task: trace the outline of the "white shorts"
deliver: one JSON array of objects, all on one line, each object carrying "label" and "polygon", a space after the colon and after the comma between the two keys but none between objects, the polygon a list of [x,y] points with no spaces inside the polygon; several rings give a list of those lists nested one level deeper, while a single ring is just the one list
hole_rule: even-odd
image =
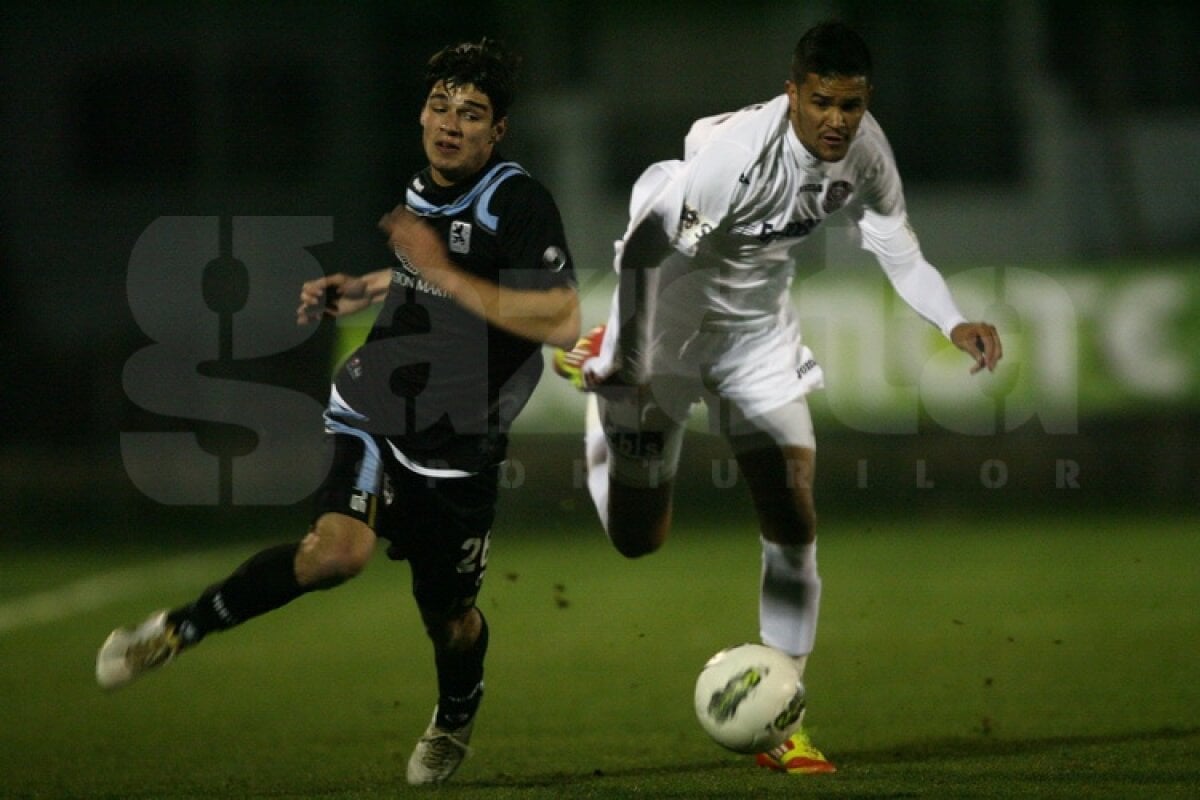
[{"label": "white shorts", "polygon": [[815,436],[806,397],[808,392],[822,385],[822,373],[807,347],[801,346],[793,317],[786,313],[773,325],[755,328],[703,329],[671,339],[668,335],[657,340],[653,352],[650,384],[642,391],[604,392],[599,401],[600,417],[608,443],[610,476],[623,485],[647,487],[672,479],[677,472],[684,430],[694,404],[702,400],[708,408],[708,431],[732,440],[755,433],[766,433],[775,445],[815,448]]}]

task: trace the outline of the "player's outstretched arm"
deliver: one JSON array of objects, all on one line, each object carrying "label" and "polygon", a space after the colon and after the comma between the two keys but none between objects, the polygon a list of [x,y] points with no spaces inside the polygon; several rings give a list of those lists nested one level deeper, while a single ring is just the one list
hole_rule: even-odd
[{"label": "player's outstretched arm", "polygon": [[[642,387],[648,382],[651,307],[657,294],[659,264],[672,249],[657,211],[652,206],[631,224],[617,251],[618,290],[615,299],[617,325],[600,334],[605,338],[591,341],[592,334],[579,342],[573,352],[581,360],[582,388],[586,391],[625,391],[630,388]],[[597,354],[594,350],[598,341],[604,341]]]},{"label": "player's outstretched arm", "polygon": [[578,296],[575,288],[564,286],[533,290],[512,289],[464,271],[450,260],[444,244],[433,228],[406,207],[400,206],[380,219],[379,227],[388,235],[389,243],[400,250],[424,279],[446,293],[461,305],[497,327],[527,339],[561,348],[573,347],[580,333],[580,314]]},{"label": "player's outstretched arm", "polygon": [[993,372],[1003,353],[1001,340],[996,328],[987,322],[967,322],[956,325],[951,332],[951,339],[954,344],[973,358],[975,363],[971,370],[972,375],[985,368]]},{"label": "player's outstretched arm", "polygon": [[[620,313],[620,324],[612,361],[606,368],[609,372],[599,382],[619,385],[642,385],[647,381],[649,370],[650,321],[653,301],[657,294],[659,265],[671,249],[660,217],[653,207],[634,225],[624,240],[619,258],[617,301]],[[589,380],[594,381],[601,376],[597,374],[589,374]]]},{"label": "player's outstretched arm", "polygon": [[318,321],[323,317],[339,317],[357,312],[375,302],[380,302],[386,295],[390,284],[392,270],[388,268],[357,277],[339,273],[306,282],[301,287],[300,304],[297,310],[297,324],[302,325]]},{"label": "player's outstretched arm", "polygon": [[897,293],[917,313],[935,325],[959,348],[975,360],[970,373],[975,374],[984,368],[993,372],[1002,355],[1001,341],[995,326],[985,322],[970,322],[964,320],[941,273],[924,258],[919,244],[902,210],[886,214],[868,209],[859,224],[863,248],[874,254]]}]

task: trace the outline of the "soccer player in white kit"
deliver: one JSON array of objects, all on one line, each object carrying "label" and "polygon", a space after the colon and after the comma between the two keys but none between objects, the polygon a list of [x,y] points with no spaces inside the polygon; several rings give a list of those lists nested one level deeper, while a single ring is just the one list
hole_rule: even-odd
[{"label": "soccer player in white kit", "polygon": [[[760,636],[763,642],[793,656],[802,674],[815,639],[821,587],[817,566],[813,490],[815,438],[805,395],[823,384],[821,369],[802,341],[790,294],[794,265],[792,251],[832,213],[848,213],[900,297],[974,360],[971,371],[993,370],[1003,351],[994,325],[964,319],[939,272],[926,261],[908,221],[900,177],[886,136],[868,110],[871,93],[871,54],[860,36],[840,22],[828,22],[810,29],[797,44],[785,93],[765,103],[695,121],[685,140],[685,160],[653,163],[632,190],[629,227],[617,247],[619,282],[609,321],[556,358],[556,369],[590,391],[586,449],[589,491],[615,549],[631,558],[654,552],[664,543],[670,526],[673,485],[689,408],[703,399],[716,429],[729,440],[751,494],[761,532]],[[801,730],[778,749],[758,756],[760,766],[795,773],[832,772],[833,767]]]}]

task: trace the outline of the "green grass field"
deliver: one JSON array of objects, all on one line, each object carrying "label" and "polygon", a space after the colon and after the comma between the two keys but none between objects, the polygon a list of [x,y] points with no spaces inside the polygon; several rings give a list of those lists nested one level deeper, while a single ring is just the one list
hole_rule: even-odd
[{"label": "green grass field", "polygon": [[[1195,797],[1200,785],[1200,540],[1197,519],[995,519],[990,517],[824,522],[820,554],[825,594],[817,652],[809,664],[809,725],[818,744],[841,768],[836,775],[804,778],[770,774],[707,741],[691,714],[692,681],[706,657],[722,646],[756,638],[757,545],[750,527],[682,518],[664,551],[636,563],[618,558],[583,511],[566,509],[534,532],[502,519],[481,604],[493,628],[487,696],[474,737],[475,754],[438,796],[472,798],[933,797]],[[409,598],[407,567],[379,558],[360,579],[211,639],[170,667],[123,691],[106,696],[92,682],[94,652],[110,628],[190,597],[268,540],[292,536],[284,529],[235,545],[173,550],[0,548],[0,796],[57,798],[373,798],[429,795],[404,785],[404,762],[434,703],[431,658]]]}]

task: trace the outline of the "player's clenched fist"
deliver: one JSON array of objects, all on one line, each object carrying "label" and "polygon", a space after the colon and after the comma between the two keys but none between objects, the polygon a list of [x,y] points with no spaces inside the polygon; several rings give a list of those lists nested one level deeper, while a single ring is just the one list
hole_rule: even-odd
[{"label": "player's clenched fist", "polygon": [[300,294],[300,304],[297,310],[297,324],[303,325],[320,320],[323,316],[336,317],[353,313],[362,309],[370,304],[370,298],[367,289],[367,281],[362,278],[339,273],[303,283]]}]

